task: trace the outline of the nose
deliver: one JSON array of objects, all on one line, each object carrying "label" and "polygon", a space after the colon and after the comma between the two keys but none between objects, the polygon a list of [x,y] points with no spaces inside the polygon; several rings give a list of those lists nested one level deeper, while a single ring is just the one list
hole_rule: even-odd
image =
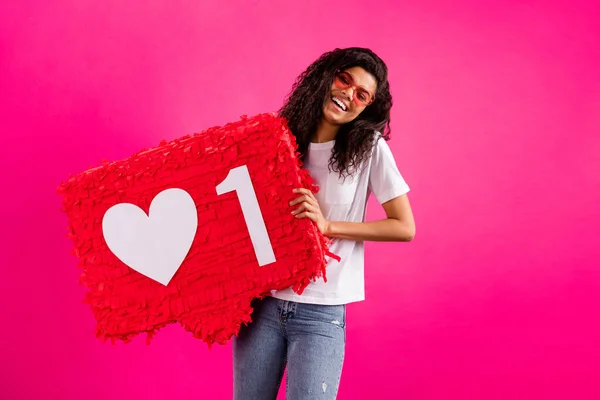
[{"label": "nose", "polygon": [[342,92],[347,98],[349,102],[353,101],[354,93],[354,88],[352,87],[347,87],[349,88],[345,88]]}]

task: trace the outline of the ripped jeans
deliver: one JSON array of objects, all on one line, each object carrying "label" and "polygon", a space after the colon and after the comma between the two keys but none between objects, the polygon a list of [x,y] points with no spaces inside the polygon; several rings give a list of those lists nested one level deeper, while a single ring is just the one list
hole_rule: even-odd
[{"label": "ripped jeans", "polygon": [[288,400],[336,399],[343,365],[345,346],[345,319],[346,309],[345,305],[321,305],[297,303],[268,297],[253,302],[254,312],[252,316],[253,322],[242,328],[237,338],[233,338],[234,400],[275,400],[281,383],[284,371],[287,365],[286,395]]}]

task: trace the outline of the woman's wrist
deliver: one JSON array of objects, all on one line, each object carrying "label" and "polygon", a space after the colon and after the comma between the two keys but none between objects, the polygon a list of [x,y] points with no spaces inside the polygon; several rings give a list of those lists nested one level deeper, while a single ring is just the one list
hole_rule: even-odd
[{"label": "woman's wrist", "polygon": [[327,220],[326,219],[323,230],[323,235],[331,238],[334,233],[334,222]]}]

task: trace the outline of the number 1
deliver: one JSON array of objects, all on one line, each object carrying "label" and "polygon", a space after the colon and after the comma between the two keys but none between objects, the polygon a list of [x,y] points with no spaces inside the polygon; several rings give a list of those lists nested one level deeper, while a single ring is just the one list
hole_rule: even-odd
[{"label": "number 1", "polygon": [[216,186],[217,194],[219,195],[235,191],[237,194],[245,221],[248,229],[255,254],[261,267],[276,261],[272,246],[270,241],[258,202],[247,167],[245,165],[230,170],[225,180]]}]

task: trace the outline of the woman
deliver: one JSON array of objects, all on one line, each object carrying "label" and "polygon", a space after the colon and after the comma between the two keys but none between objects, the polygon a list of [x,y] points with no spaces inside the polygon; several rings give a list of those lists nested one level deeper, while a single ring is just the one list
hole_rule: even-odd
[{"label": "woman", "polygon": [[[347,48],[325,53],[300,75],[279,114],[286,119],[297,141],[304,165],[321,188],[316,195],[305,189],[293,189],[299,196],[289,204],[296,218],[310,218],[323,234],[333,239],[330,250],[341,257],[341,261],[329,260],[327,268],[327,283],[320,280],[309,285],[301,296],[289,289],[272,293],[271,297],[254,303],[253,322],[242,329],[233,343],[234,357],[234,397],[238,400],[270,400],[276,398],[284,371],[287,365],[287,398],[291,400],[336,399],[344,359],[346,304],[364,300],[364,240],[409,242],[415,236],[415,225],[407,194],[409,187],[398,170],[388,144],[391,98],[385,63],[369,49]],[[388,218],[372,222],[364,222],[367,199],[372,192],[383,208]]]}]

